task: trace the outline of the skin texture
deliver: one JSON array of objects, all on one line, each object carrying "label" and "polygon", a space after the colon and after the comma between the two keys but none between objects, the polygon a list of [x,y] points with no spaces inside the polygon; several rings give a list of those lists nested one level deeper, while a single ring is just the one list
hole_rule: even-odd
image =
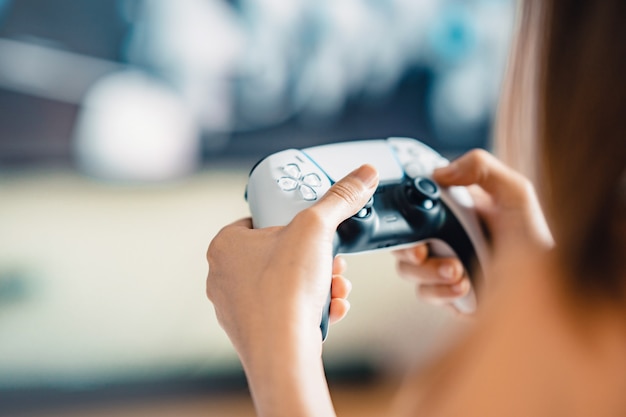
[{"label": "skin texture", "polygon": [[[333,261],[332,242],[338,224],[356,213],[373,194],[378,183],[378,174],[374,168],[366,165],[358,169],[336,184],[312,207],[299,213],[288,226],[252,230],[250,219],[240,220],[224,228],[213,240],[208,248],[209,275],[207,281],[207,295],[213,303],[218,320],[229,336],[242,361],[259,416],[334,415],[321,362],[321,333],[319,327],[322,309],[327,296],[333,275],[340,275],[343,269],[341,261]],[[338,287],[334,289],[331,304],[331,322],[340,319],[347,309],[346,297],[350,287],[343,278],[336,276]]]},{"label": "skin texture", "polygon": [[560,416],[626,416],[626,403],[622,394],[626,388],[626,321],[622,309],[607,305],[578,305],[565,295],[559,279],[562,272],[551,253],[512,243],[511,248],[495,259],[492,272],[498,276],[506,276],[496,292],[486,300],[476,315],[469,336],[428,369],[408,375],[398,395],[390,416],[521,416],[547,417]]},{"label": "skin texture", "polygon": [[[554,259],[552,248],[554,244],[530,183],[484,151],[472,151],[433,174],[441,185],[470,185],[478,212],[491,240],[492,264],[485,267],[486,285],[481,290],[481,304],[469,336],[431,368],[409,375],[389,416],[527,416],[626,415],[622,392],[626,392],[626,317],[609,306],[581,306],[573,304],[561,287],[563,270]],[[224,228],[212,241],[207,252],[208,263],[207,294],[214,306],[219,322],[229,336],[243,364],[258,416],[335,416],[321,361],[320,313],[334,275],[331,322],[345,315],[350,286],[342,276],[346,266],[332,256],[332,239],[338,224],[358,211],[374,192],[378,176],[373,168],[365,165],[337,183],[316,205],[298,214],[288,226],[253,230],[249,219],[240,220]],[[399,274],[416,282],[420,296],[444,305],[455,297],[454,286],[461,284],[460,296],[468,283],[457,260],[429,258],[425,246],[397,252]],[[441,282],[443,267],[452,267],[449,280]]]},{"label": "skin texture", "polygon": [[[240,357],[247,374],[255,403],[260,415],[334,415],[321,363],[320,315],[332,277],[336,283],[331,304],[331,323],[338,320],[347,312],[349,287],[342,275],[342,261],[332,259],[332,239],[338,224],[358,211],[371,196],[377,184],[377,174],[372,167],[364,166],[336,184],[316,205],[302,212],[287,226],[252,230],[250,219],[243,219],[224,228],[213,240],[207,253],[210,268],[207,283],[207,295],[214,305],[218,320],[229,336]],[[434,179],[442,185],[471,185],[478,213],[486,225],[494,251],[511,240],[520,241],[521,236],[530,246],[547,247],[551,245],[551,239],[530,184],[484,151],[472,151],[448,166],[435,172]],[[419,295],[435,303],[445,304],[469,290],[469,283],[458,260],[428,258],[425,245],[398,252],[398,272],[404,277],[417,281]],[[442,283],[439,278],[443,273],[451,278]]]},{"label": "skin texture", "polygon": [[[468,186],[474,200],[479,217],[484,223],[491,240],[491,251],[506,247],[509,241],[527,240],[528,245],[544,249],[550,249],[554,243],[541,209],[533,186],[526,178],[506,166],[485,150],[473,150],[454,161],[447,168],[434,171],[433,177],[441,186],[463,185]],[[429,257],[428,245],[423,244],[414,247],[393,252],[396,258],[398,275],[415,283],[418,296],[429,303],[446,306],[458,313],[451,303],[456,299],[464,296],[470,288],[470,281],[459,259],[455,258],[439,258]],[[487,285],[493,284],[493,277],[487,276]]]},{"label": "skin texture", "polygon": [[[490,258],[479,291],[479,308],[466,337],[427,368],[410,373],[389,416],[626,416],[626,310],[624,302],[626,282],[623,200],[616,192],[624,177],[624,63],[625,1],[521,0],[516,37],[509,62],[495,135],[499,154],[532,176],[542,193],[557,244],[553,242],[531,183],[483,151],[473,151],[433,174],[441,185],[468,185],[490,243]],[[320,311],[333,271],[329,242],[340,217],[356,212],[372,191],[364,182],[351,177],[327,200],[282,229],[251,231],[247,222],[230,226],[217,236],[208,251],[209,271],[207,289],[221,323],[237,350],[246,371],[257,410],[260,416],[334,416],[320,359]],[[416,282],[418,296],[444,306],[467,291],[468,281],[457,260],[432,258],[424,246],[396,253],[399,275]],[[340,290],[333,307],[333,316],[340,318],[345,292]]]}]

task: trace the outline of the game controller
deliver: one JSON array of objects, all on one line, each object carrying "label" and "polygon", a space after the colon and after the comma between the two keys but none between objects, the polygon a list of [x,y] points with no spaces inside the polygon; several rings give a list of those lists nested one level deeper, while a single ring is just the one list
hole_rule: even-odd
[{"label": "game controller", "polygon": [[[448,160],[426,145],[414,139],[406,138],[389,138],[385,140],[363,140],[337,143],[301,149],[288,149],[271,155],[258,162],[251,171],[246,189],[246,195],[255,228],[286,225],[301,211],[314,204],[336,182],[358,167],[367,163],[372,165],[379,171],[379,184],[374,195],[362,209],[339,225],[334,240],[334,254],[347,254],[406,247],[428,242],[432,255],[442,257],[455,256],[460,259],[472,283],[472,287],[467,295],[454,301],[455,307],[463,313],[472,313],[476,307],[475,289],[480,286],[479,280],[482,275],[482,267],[487,261],[487,244],[474,209],[473,201],[466,187],[440,187],[430,178],[434,169],[448,164]],[[330,300],[329,293],[320,324],[323,339],[327,337]]]}]

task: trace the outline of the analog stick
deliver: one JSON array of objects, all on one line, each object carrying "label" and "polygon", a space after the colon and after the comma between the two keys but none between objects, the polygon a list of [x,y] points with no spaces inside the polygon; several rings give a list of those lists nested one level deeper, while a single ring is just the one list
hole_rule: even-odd
[{"label": "analog stick", "polygon": [[439,187],[430,179],[423,177],[419,177],[407,185],[405,190],[407,199],[411,205],[416,206],[422,209],[429,210],[433,209],[440,197]]}]

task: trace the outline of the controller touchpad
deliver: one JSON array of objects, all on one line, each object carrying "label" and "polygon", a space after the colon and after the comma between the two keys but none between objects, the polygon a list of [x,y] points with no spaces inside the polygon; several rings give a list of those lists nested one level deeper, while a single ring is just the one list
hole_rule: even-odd
[{"label": "controller touchpad", "polygon": [[353,170],[364,164],[371,164],[378,170],[381,183],[393,181],[397,181],[403,178],[403,170],[392,151],[390,146],[384,140],[373,140],[367,141],[351,142],[313,147],[302,150],[303,152],[320,166],[333,181],[337,181],[344,177]]}]

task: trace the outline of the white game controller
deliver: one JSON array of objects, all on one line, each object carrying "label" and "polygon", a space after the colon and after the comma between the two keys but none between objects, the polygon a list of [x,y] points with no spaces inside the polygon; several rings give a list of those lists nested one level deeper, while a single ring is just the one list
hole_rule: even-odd
[{"label": "white game controller", "polygon": [[[468,294],[453,303],[460,312],[471,313],[476,309],[475,287],[481,285],[477,281],[482,275],[482,265],[486,265],[488,255],[487,244],[474,209],[473,200],[465,187],[440,187],[430,178],[434,169],[448,164],[448,160],[417,140],[408,138],[391,138],[384,140],[361,140],[318,146],[300,150],[290,149],[273,154],[262,160],[251,170],[246,195],[255,228],[284,225],[288,224],[298,212],[314,204],[336,182],[363,164],[371,164],[378,170],[380,183],[372,199],[358,212],[338,226],[333,252],[345,254],[412,246],[418,243],[429,243],[432,255],[442,257],[455,256],[460,259],[472,281],[472,288]],[[322,338],[327,338],[330,294],[321,321]]]}]

